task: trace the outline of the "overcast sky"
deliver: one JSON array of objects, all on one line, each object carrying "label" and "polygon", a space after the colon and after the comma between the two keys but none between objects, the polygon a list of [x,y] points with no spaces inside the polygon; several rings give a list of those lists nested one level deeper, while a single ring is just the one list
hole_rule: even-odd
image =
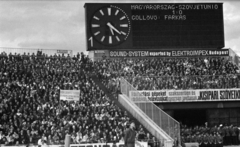
[{"label": "overcast sky", "polygon": [[[85,18],[84,3],[89,2],[97,2],[95,1],[63,1],[65,0],[58,1],[36,0],[32,1],[28,0],[14,0],[6,1],[0,0],[0,47],[32,48],[53,49],[70,49],[81,52],[82,51],[86,51],[85,24]],[[224,2],[224,13],[225,47],[231,48],[240,55],[240,2],[236,1],[207,1],[207,2]],[[171,0],[166,1],[158,0],[147,1],[150,2],[156,3],[169,2],[206,2],[206,1],[192,0],[193,1],[185,0],[179,0],[181,1]],[[144,0],[132,1],[121,0],[121,2],[145,2]],[[116,0],[112,1],[96,1],[99,2],[120,2]]]}]

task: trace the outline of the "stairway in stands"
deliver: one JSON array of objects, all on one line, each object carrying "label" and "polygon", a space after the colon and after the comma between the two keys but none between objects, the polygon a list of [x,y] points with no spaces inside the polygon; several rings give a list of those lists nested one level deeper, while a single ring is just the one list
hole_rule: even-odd
[{"label": "stairway in stands", "polygon": [[118,101],[118,97],[117,95],[113,95],[112,92],[111,94],[109,90],[96,75],[92,75],[92,77],[91,77],[95,83],[95,84],[99,86],[99,89],[100,87],[102,91],[103,90],[110,99],[110,100],[114,101],[115,104],[120,108],[122,109],[120,110],[126,111],[131,120],[136,121],[134,122],[138,122],[135,124],[140,124],[140,122],[129,113],[125,108],[125,107],[122,106]]},{"label": "stairway in stands", "polygon": [[[118,100],[118,95],[113,95],[109,90],[107,85],[102,82],[103,80],[97,76],[93,74],[92,78],[96,85],[98,85],[100,89],[104,91],[107,96],[113,101],[115,102],[115,106],[116,104],[121,110],[126,111],[129,118],[135,122],[136,122],[136,126],[141,125],[143,128],[145,133],[149,133],[153,135],[157,138],[158,141],[154,143],[157,143],[156,146],[163,147],[161,146],[169,147],[173,146],[173,142],[174,140],[163,130],[158,128],[154,122],[148,121],[150,119],[146,114],[144,115],[140,113],[145,113],[140,109],[138,108],[140,110],[134,109],[136,110],[138,115],[136,115],[137,117],[140,116],[140,120],[137,120],[128,110],[128,108],[131,108],[131,104],[127,107],[122,105]],[[147,120],[142,122],[146,124],[144,124],[140,123],[142,117],[142,120],[145,116]],[[152,141],[154,140],[150,140],[150,143],[149,141],[147,142],[151,144],[153,143]],[[142,112],[138,113],[140,111]],[[145,128],[148,127],[148,129]],[[129,102],[125,103],[126,104]]]}]

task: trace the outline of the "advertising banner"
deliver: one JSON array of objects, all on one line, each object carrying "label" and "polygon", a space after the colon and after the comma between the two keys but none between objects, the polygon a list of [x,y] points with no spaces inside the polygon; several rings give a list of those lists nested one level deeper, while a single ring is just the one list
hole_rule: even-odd
[{"label": "advertising banner", "polygon": [[[109,143],[86,143],[82,144],[70,144],[70,147],[125,147],[124,143],[115,143],[117,144]],[[136,143],[135,141],[135,147],[147,147],[148,145],[148,143],[146,142],[141,142],[137,141]],[[48,147],[64,147],[64,145],[45,145]],[[3,147],[15,147],[17,146],[12,146],[0,145]],[[29,147],[38,147],[38,145],[29,145]],[[26,145],[18,145],[18,147],[26,147]]]},{"label": "advertising banner", "polygon": [[79,101],[80,94],[80,90],[60,90],[60,100],[73,101]]},{"label": "advertising banner", "polygon": [[185,147],[199,147],[199,143],[185,143]]},{"label": "advertising banner", "polygon": [[183,102],[202,101],[223,101],[236,100],[240,100],[240,88],[236,88],[232,89],[209,89],[189,90],[160,90],[140,91],[130,91],[129,94],[131,99],[136,102],[137,101],[141,102],[151,100],[149,101],[156,102]]},{"label": "advertising banner", "polygon": [[[71,144],[70,147],[125,147],[124,143],[114,143],[116,144],[110,143],[93,143],[89,144]],[[135,147],[147,147],[148,145],[148,143],[146,142],[141,142],[137,141],[136,143],[135,141]]]},{"label": "advertising banner", "polygon": [[141,51],[109,51],[109,57],[145,57],[186,57],[203,56],[229,56],[229,51],[228,49],[214,50],[206,50],[203,49],[199,50],[174,50],[168,51],[170,50],[163,51],[165,50],[159,51],[153,51],[149,50]]}]

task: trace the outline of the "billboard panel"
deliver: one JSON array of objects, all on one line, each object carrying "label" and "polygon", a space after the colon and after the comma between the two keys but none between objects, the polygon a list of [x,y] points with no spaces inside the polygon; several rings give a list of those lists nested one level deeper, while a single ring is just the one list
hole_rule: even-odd
[{"label": "billboard panel", "polygon": [[[135,102],[144,102],[150,100],[148,101],[157,102],[194,102],[213,101],[233,101],[240,100],[240,89],[238,88],[235,88],[231,89],[208,89],[188,90],[155,90],[135,91],[129,91],[129,97]],[[146,101],[146,97],[148,98]]]},{"label": "billboard panel", "polygon": [[113,58],[126,57],[198,57],[215,56],[229,56],[229,50],[227,49],[223,49],[219,50],[215,49],[216,50],[198,49],[200,50],[197,49],[193,50],[163,50],[159,51],[149,50],[136,51],[122,50],[109,51],[109,57]]}]

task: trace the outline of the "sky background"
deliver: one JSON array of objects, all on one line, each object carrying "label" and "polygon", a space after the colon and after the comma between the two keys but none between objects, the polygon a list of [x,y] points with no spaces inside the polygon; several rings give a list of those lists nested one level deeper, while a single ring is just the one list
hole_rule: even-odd
[{"label": "sky background", "polygon": [[[74,50],[74,52],[82,52],[86,51],[85,24],[85,11],[83,6],[87,2],[110,2],[117,3],[121,1],[116,0],[92,1],[87,0],[83,1],[71,0],[73,1],[59,0],[61,1],[35,0],[32,1],[28,0],[13,0],[7,1],[0,0],[0,47],[25,48],[57,49],[67,49]],[[232,48],[239,56],[240,54],[240,2],[236,1],[207,1],[191,0],[193,1],[185,0],[170,0],[166,1],[160,0],[152,0],[146,2],[158,3],[169,2],[167,3],[190,2],[224,2],[224,20],[225,42],[225,48]],[[143,3],[147,1],[139,0],[129,1],[123,0],[121,2],[138,2]]]}]

